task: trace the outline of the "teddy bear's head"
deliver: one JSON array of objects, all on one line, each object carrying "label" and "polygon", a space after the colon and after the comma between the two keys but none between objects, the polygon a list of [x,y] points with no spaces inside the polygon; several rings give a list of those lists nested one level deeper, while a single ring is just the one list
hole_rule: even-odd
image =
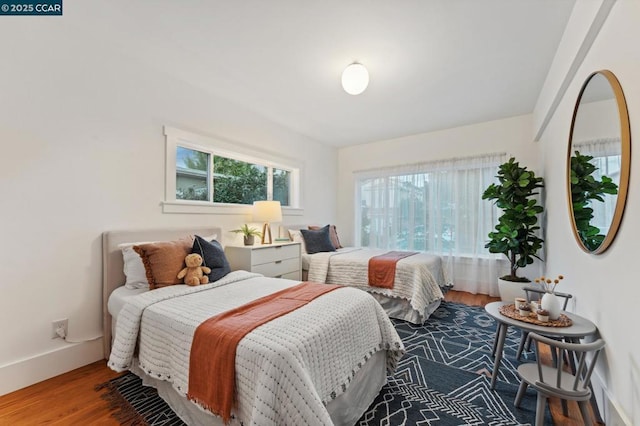
[{"label": "teddy bear's head", "polygon": [[199,254],[195,253],[191,253],[185,257],[185,263],[187,267],[197,267],[201,265],[203,261],[203,259]]}]

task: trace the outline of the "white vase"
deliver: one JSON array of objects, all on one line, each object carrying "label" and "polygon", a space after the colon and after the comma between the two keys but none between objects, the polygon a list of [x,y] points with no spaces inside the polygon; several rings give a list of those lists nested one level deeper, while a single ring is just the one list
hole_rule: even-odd
[{"label": "white vase", "polygon": [[561,310],[561,304],[559,298],[553,293],[545,293],[541,300],[541,308],[547,310],[549,313],[549,319],[554,320],[558,320]]}]

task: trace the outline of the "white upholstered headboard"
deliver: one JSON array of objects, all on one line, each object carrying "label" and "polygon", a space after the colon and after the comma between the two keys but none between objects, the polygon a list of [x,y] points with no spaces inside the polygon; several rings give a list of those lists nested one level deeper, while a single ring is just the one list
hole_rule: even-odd
[{"label": "white upholstered headboard", "polygon": [[103,257],[103,298],[102,302],[103,314],[103,339],[105,360],[109,357],[111,346],[111,317],[107,308],[108,299],[112,291],[125,283],[125,276],[123,270],[124,264],[121,250],[117,248],[119,244],[131,242],[168,241],[191,235],[199,235],[205,237],[216,235],[218,240],[222,240],[222,230],[217,227],[204,227],[200,228],[179,228],[136,230],[110,231],[102,233]]}]

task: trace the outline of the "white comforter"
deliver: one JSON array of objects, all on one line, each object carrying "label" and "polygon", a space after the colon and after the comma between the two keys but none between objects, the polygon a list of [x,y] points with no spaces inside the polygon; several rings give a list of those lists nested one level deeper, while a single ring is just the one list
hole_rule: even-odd
[{"label": "white comforter", "polygon": [[[238,346],[236,357],[236,379],[237,403],[235,417],[246,425],[262,424],[331,425],[331,420],[324,405],[345,391],[357,371],[378,350],[387,350],[388,368],[392,372],[405,350],[402,342],[384,311],[371,296],[356,289],[346,288],[332,291],[301,308],[257,328],[245,337]],[[115,338],[108,365],[117,372],[132,368],[135,348],[139,337],[139,366],[153,377],[169,381],[180,394],[184,395],[188,392],[189,354],[194,332],[199,324],[212,316],[260,297],[296,284],[296,281],[268,278],[242,271],[235,271],[215,283],[196,287],[174,286],[155,290],[131,298],[118,316]]]},{"label": "white comforter", "polygon": [[371,257],[381,255],[389,250],[377,249],[345,248],[334,252],[326,252],[316,253],[310,256],[308,280],[315,282],[344,285],[361,289],[365,291],[383,295],[387,297],[407,300],[415,311],[422,315],[428,305],[444,298],[441,288],[450,284],[441,257],[424,253],[419,253],[402,259],[397,263],[394,287],[390,289],[368,286],[368,262]]}]

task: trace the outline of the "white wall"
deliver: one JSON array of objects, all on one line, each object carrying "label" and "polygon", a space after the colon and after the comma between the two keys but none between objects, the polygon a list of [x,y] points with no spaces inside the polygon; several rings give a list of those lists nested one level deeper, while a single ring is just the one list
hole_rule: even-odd
[{"label": "white wall", "polygon": [[[558,107],[540,141],[540,148],[545,166],[547,222],[547,274],[565,274],[561,290],[575,294],[575,311],[595,322],[607,344],[605,356],[596,372],[594,383],[604,419],[609,424],[640,424],[640,343],[636,326],[636,306],[640,300],[640,288],[638,281],[637,243],[640,238],[640,226],[635,219],[640,213],[640,200],[638,189],[640,184],[639,151],[632,149],[630,188],[625,215],[616,239],[607,252],[598,256],[587,254],[580,250],[571,232],[565,183],[567,143],[574,104],[582,84],[591,72],[602,69],[612,70],[621,82],[627,101],[631,124],[632,141],[640,132],[640,51],[637,47],[640,40],[640,3],[636,0],[618,0]],[[563,41],[565,52],[571,45],[576,51],[581,40],[574,36],[588,26],[593,18],[594,2],[577,2]],[[550,87],[558,86],[563,76],[559,72],[549,76],[546,83]],[[556,58],[556,69],[571,55]],[[539,117],[545,114],[541,106],[534,114]]]},{"label": "white wall", "polygon": [[338,154],[339,170],[338,207],[338,222],[341,240],[349,244],[353,244],[355,182],[353,173],[357,171],[452,158],[470,156],[488,153],[505,152],[516,157],[520,163],[537,172],[538,168],[537,151],[536,145],[532,141],[532,127],[531,114],[505,119],[405,137],[349,147],[341,148]]},{"label": "white wall", "polygon": [[[321,145],[285,129],[251,112],[199,90],[154,69],[149,69],[87,34],[74,32],[73,17],[37,18],[24,17],[2,20],[0,38],[6,42],[0,69],[0,200],[2,204],[0,226],[0,380],[0,395],[102,358],[99,341],[75,346],[50,338],[51,320],[68,318],[71,339],[100,335],[101,329],[101,233],[106,230],[174,226],[220,225],[228,231],[249,219],[238,215],[163,214],[160,203],[164,197],[164,138],[161,127],[165,124],[252,146],[299,160],[303,167],[303,199],[306,216],[285,217],[285,221],[299,223],[335,220],[337,149]],[[228,242],[233,234],[225,233],[223,242]]]}]

